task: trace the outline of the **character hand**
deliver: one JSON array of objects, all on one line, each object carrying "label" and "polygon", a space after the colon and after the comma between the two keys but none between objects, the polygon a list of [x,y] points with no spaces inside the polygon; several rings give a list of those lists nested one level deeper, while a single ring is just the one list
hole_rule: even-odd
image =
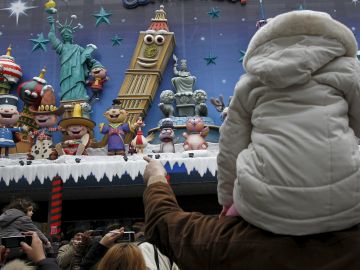
[{"label": "character hand", "polygon": [[32,243],[30,247],[27,243],[23,242],[20,243],[23,250],[32,261],[36,263],[46,258],[44,251],[42,242],[36,232],[26,232],[25,235],[31,235],[32,237]]},{"label": "character hand", "polygon": [[108,248],[110,248],[114,245],[116,240],[124,234],[124,228],[122,227],[119,229],[113,230],[108,233],[101,239],[99,243]]},{"label": "character hand", "polygon": [[86,53],[84,54],[85,58],[85,59],[90,60],[92,58],[90,53]]},{"label": "character hand", "polygon": [[102,130],[105,124],[104,123],[100,123],[99,126],[100,132]]},{"label": "character hand", "polygon": [[50,25],[53,25],[55,22],[55,20],[53,16],[48,16],[48,23],[49,21]]},{"label": "character hand", "polygon": [[143,177],[145,184],[147,185],[150,178],[150,177],[155,176],[162,176],[160,177],[159,178],[159,182],[162,182],[163,178],[162,177],[167,175],[167,173],[165,169],[161,163],[157,160],[152,159],[147,156],[145,156],[143,157],[145,161],[149,162],[146,167],[144,172]]},{"label": "character hand", "polygon": [[25,132],[29,131],[29,127],[27,125],[23,125],[22,128]]}]

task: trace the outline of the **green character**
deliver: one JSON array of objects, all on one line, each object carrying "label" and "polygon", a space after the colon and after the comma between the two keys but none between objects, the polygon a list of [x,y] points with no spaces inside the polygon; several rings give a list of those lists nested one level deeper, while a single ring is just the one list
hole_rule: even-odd
[{"label": "green character", "polygon": [[[48,36],[53,48],[60,57],[60,61],[61,69],[60,73],[61,101],[76,100],[88,100],[89,98],[86,91],[85,85],[86,79],[89,75],[89,71],[92,67],[96,60],[92,58],[91,53],[96,49],[96,46],[92,44],[88,45],[84,48],[78,45],[73,43],[73,31],[81,25],[79,24],[75,27],[71,27],[72,19],[69,24],[65,21],[64,25],[57,21],[58,26],[61,35],[62,41],[56,37],[55,28],[55,21],[53,16],[49,16],[48,19],[50,25],[50,29]],[[72,14],[71,19],[77,18]]]}]

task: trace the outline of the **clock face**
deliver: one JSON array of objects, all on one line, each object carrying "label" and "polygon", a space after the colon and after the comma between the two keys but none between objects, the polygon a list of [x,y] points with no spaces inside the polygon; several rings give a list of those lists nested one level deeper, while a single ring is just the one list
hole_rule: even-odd
[{"label": "clock face", "polygon": [[150,58],[155,58],[158,53],[158,49],[156,45],[154,44],[150,44],[152,45],[147,46],[144,51],[144,56]]}]

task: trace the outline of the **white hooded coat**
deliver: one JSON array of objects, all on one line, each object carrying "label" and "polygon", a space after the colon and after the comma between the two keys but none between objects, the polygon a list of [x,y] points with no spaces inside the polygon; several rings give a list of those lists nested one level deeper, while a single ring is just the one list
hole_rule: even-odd
[{"label": "white hooded coat", "polygon": [[360,223],[360,157],[356,136],[360,137],[360,66],[356,57],[357,45],[353,33],[345,26],[331,18],[328,14],[311,11],[294,11],[277,16],[255,34],[250,43],[244,59],[245,75],[241,77],[235,88],[235,93],[230,105],[228,115],[220,131],[218,163],[218,197],[220,205],[227,206],[234,205],[241,216],[253,225],[278,234],[303,235],[339,230]]}]

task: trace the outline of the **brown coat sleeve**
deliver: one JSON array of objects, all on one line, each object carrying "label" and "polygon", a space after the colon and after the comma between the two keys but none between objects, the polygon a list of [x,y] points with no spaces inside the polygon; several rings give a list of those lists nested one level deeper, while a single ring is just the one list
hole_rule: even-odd
[{"label": "brown coat sleeve", "polygon": [[170,185],[163,183],[153,183],[147,187],[144,193],[145,219],[146,224],[145,233],[147,240],[158,247],[162,253],[170,258],[183,270],[191,269],[212,270],[220,269],[233,270],[241,269],[254,270],[265,269],[269,270],[288,269],[300,270],[307,269],[337,270],[341,269],[354,270],[360,269],[360,226],[356,226],[347,230],[336,232],[294,237],[274,234],[257,228],[249,224],[240,217],[225,217],[220,220],[216,217],[193,212],[184,212],[179,206]]},{"label": "brown coat sleeve", "polygon": [[160,251],[177,263],[180,269],[211,269],[211,263],[214,241],[213,237],[217,237],[215,233],[213,235],[212,230],[216,230],[217,222],[218,218],[206,216],[202,214],[194,212],[185,212],[179,207],[174,194],[170,186],[164,183],[155,183],[148,186],[144,194],[145,216],[146,225],[145,230],[145,236],[147,240],[158,247]]}]

